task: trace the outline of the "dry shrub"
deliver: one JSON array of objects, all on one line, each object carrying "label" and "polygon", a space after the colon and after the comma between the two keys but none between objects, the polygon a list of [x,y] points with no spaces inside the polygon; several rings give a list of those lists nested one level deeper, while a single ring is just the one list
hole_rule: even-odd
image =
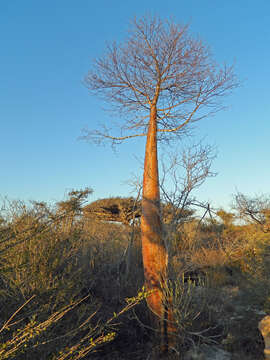
[{"label": "dry shrub", "polygon": [[194,265],[200,267],[206,267],[208,266],[213,267],[222,266],[226,263],[227,259],[226,252],[222,249],[214,249],[202,247],[202,248],[195,251],[191,256],[191,260]]},{"label": "dry shrub", "polygon": [[217,292],[212,290],[208,285],[207,279],[203,277],[199,277],[196,281],[185,277],[183,273],[183,276],[174,281],[170,281],[165,284],[163,289],[165,293],[168,304],[173,312],[173,316],[176,332],[173,334],[177,339],[174,343],[175,348],[171,350],[181,355],[196,344],[212,344],[222,339],[224,327],[218,320],[217,315],[223,305],[223,301]]},{"label": "dry shrub", "polygon": [[[2,348],[16,349],[16,359],[30,359],[34,358],[47,359],[61,350],[62,352],[60,359],[69,359],[73,358],[69,352],[72,346],[74,350],[84,336],[86,329],[81,325],[99,309],[98,313],[91,320],[91,326],[95,331],[95,336],[89,336],[85,341],[90,341],[93,349],[95,344],[103,345],[111,339],[111,331],[96,332],[114,313],[118,314],[124,309],[124,314],[127,310],[124,299],[129,296],[134,295],[143,281],[142,270],[138,264],[139,251],[138,236],[134,238],[130,259],[133,268],[130,276],[127,280],[125,276],[125,254],[128,246],[130,235],[130,227],[95,221],[86,222],[74,206],[74,200],[71,204],[63,202],[60,209],[50,209],[44,204],[35,203],[28,207],[22,203],[13,203],[8,215],[2,218],[0,232],[0,280],[1,288],[0,297],[1,321],[5,322],[8,318],[24,301],[32,296],[36,295],[35,299],[21,311],[18,321],[14,323],[12,329],[19,331],[12,335],[4,331],[1,335]],[[56,316],[75,304],[86,296],[85,300],[57,322],[51,321]],[[33,351],[32,333],[39,344]],[[26,345],[21,336],[28,341]],[[123,321],[128,322],[127,316]]]},{"label": "dry shrub", "polygon": [[[123,315],[147,298],[149,294],[143,289],[135,297],[126,299],[126,305],[121,308],[117,313],[115,312],[108,318],[102,322],[93,320],[97,313],[97,310],[91,313],[89,305],[85,310],[84,302],[88,300],[89,296],[74,302],[54,312],[42,321],[37,321],[35,316],[22,327],[16,328],[16,332],[11,332],[9,327],[15,327],[16,323],[12,323],[18,313],[32,300],[34,296],[22,305],[4,324],[0,330],[0,334],[6,332],[4,340],[0,345],[0,355],[1,359],[34,359],[32,358],[46,359],[49,357],[55,360],[77,360],[82,359],[94,352],[101,346],[115,339],[116,335],[116,330],[119,325],[116,321]],[[73,326],[67,330],[63,319],[72,316]],[[75,320],[72,314],[73,310],[79,308],[80,315]]]}]

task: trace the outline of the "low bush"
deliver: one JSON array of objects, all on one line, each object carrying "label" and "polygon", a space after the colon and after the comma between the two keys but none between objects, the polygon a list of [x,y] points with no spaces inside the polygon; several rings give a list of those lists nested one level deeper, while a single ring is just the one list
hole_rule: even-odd
[{"label": "low bush", "polygon": [[[0,218],[0,359],[47,359],[56,360],[89,358],[104,359],[143,359],[151,353],[153,329],[149,328],[150,320],[144,299],[148,294],[144,291],[138,292],[144,283],[139,229],[135,225],[112,223],[85,217],[82,211],[83,203],[89,192],[70,192],[69,199],[54,206],[34,202],[27,206],[21,202],[5,202]],[[195,344],[216,343],[241,354],[241,343],[245,341],[237,326],[230,328],[230,320],[242,315],[246,308],[269,313],[270,284],[268,275],[270,269],[269,246],[270,234],[262,232],[255,224],[234,225],[233,216],[220,212],[221,220],[199,221],[194,218],[180,225],[173,234],[167,234],[170,243],[170,279],[163,289],[174,314],[177,342],[174,353],[177,358]],[[256,327],[257,316],[249,314],[250,321],[247,330]],[[233,334],[233,341],[229,341],[229,334]]]}]

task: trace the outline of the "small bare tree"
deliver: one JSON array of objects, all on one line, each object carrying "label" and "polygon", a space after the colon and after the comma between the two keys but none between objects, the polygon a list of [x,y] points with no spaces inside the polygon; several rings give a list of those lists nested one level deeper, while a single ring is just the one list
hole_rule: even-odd
[{"label": "small bare tree", "polygon": [[235,210],[237,210],[241,218],[246,221],[258,224],[264,232],[270,232],[270,200],[269,196],[263,195],[256,196],[252,197],[247,196],[242,193],[238,192],[234,197],[234,203],[233,205]]},{"label": "small bare tree", "polygon": [[179,226],[185,221],[187,216],[192,213],[191,208],[197,207],[202,208],[207,211],[209,210],[209,204],[205,204],[198,201],[194,195],[194,191],[204,183],[207,178],[216,176],[216,173],[211,170],[212,163],[216,155],[215,148],[209,145],[204,145],[200,142],[181,151],[172,153],[162,161],[160,181],[161,197],[163,203],[167,205],[168,210],[166,215],[166,225],[164,233],[164,237],[168,249],[170,248],[171,238],[179,230]]},{"label": "small bare tree", "polygon": [[146,136],[146,141],[143,182],[141,232],[144,269],[146,288],[152,292],[147,300],[148,305],[159,321],[161,333],[165,334],[174,329],[169,329],[172,316],[165,311],[162,290],[162,283],[167,276],[167,252],[162,234],[158,168],[157,141],[171,140],[187,131],[191,124],[221,109],[220,99],[237,85],[232,67],[225,66],[220,69],[212,60],[207,47],[200,41],[189,35],[187,26],[182,26],[169,21],[163,21],[157,17],[145,17],[138,20],[134,18],[127,40],[122,44],[116,44],[108,45],[107,50],[103,57],[96,59],[91,70],[85,78],[85,83],[92,94],[98,95],[105,101],[110,103],[117,116],[122,116],[125,120],[119,125],[120,133],[116,135],[111,128],[105,125],[100,130],[86,131],[84,138],[98,143],[105,139],[111,140],[113,144],[121,143],[123,140],[135,137]]}]

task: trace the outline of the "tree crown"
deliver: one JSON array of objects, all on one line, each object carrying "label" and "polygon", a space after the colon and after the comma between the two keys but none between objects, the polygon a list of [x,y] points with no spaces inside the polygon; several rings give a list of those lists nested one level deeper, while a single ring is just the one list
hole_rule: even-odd
[{"label": "tree crown", "polygon": [[211,58],[208,48],[200,41],[189,35],[187,26],[183,26],[167,21],[163,21],[157,17],[145,17],[138,20],[134,18],[128,37],[124,43],[108,45],[105,55],[95,60],[92,69],[85,78],[85,84],[90,91],[112,104],[118,115],[125,115],[125,121],[120,126],[120,136],[112,136],[109,129],[104,126],[102,131],[87,131],[87,138],[94,140],[100,140],[100,138],[109,138],[116,142],[131,137],[146,135],[150,109],[155,107],[157,113],[158,133],[159,139],[166,139],[170,133],[178,134],[185,130],[189,124],[221,109],[220,98],[237,85],[232,67],[218,67]]}]

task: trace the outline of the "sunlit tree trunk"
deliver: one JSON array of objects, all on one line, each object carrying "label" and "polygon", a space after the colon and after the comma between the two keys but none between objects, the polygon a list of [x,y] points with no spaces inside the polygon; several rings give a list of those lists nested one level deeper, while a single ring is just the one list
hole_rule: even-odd
[{"label": "sunlit tree trunk", "polygon": [[156,106],[151,106],[150,120],[148,130],[146,146],[144,167],[143,190],[141,227],[142,241],[142,249],[144,269],[145,281],[146,288],[152,292],[147,301],[149,307],[154,315],[155,321],[161,333],[162,349],[165,350],[168,345],[168,331],[171,327],[168,320],[171,320],[170,311],[168,316],[168,312],[165,308],[162,289],[167,277],[167,271],[168,255],[162,235],[162,228],[160,208],[160,199],[157,150],[157,121]]}]

